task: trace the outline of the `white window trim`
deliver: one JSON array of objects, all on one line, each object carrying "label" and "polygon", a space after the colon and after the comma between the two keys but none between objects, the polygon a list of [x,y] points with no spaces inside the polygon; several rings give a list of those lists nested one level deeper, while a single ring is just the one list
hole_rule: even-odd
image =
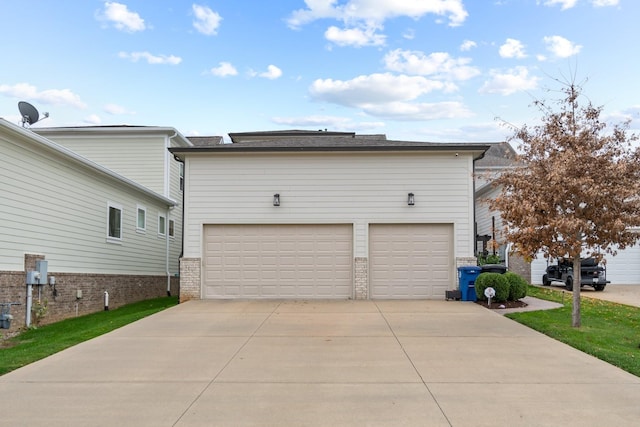
[{"label": "white window trim", "polygon": [[[163,238],[167,237],[166,236],[168,224],[165,215],[159,214],[158,217],[158,225],[157,229],[158,237]],[[164,228],[162,231],[160,227],[161,223],[161,217],[164,221]]]},{"label": "white window trim", "polygon": [[[169,237],[172,239],[176,238],[175,237],[175,222],[173,219],[169,219],[168,224],[168,229]],[[171,233],[172,227],[173,229],[173,233]],[[173,224],[173,228],[172,226]]]},{"label": "white window trim", "polygon": [[[122,243],[123,227],[122,228],[124,212],[122,205],[113,202],[107,201],[106,230],[106,241],[109,243],[115,243],[119,244]],[[120,210],[120,225],[119,229],[120,233],[120,237],[109,236],[110,216],[110,212],[111,208]]]},{"label": "white window trim", "polygon": [[[142,233],[146,233],[146,228],[148,216],[147,215],[147,209],[145,206],[141,205],[137,205],[136,214],[136,231]],[[139,226],[139,211],[143,211],[144,213],[144,226],[142,227]]]}]

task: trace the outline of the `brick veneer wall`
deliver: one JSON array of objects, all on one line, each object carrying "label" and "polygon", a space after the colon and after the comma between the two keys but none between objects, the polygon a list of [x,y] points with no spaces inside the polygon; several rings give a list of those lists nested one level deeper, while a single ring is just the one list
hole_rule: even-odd
[{"label": "brick veneer wall", "polygon": [[355,291],[355,299],[368,299],[369,297],[368,291],[369,287],[368,272],[368,258],[364,257],[356,257],[354,261]]},{"label": "brick veneer wall", "polygon": [[201,298],[201,258],[180,258],[180,302],[184,302],[189,300]]},{"label": "brick veneer wall", "polygon": [[[47,302],[47,313],[42,319],[40,324],[50,323],[76,316],[104,310],[104,291],[109,292],[109,308],[113,309],[130,303],[167,295],[167,276],[122,275],[63,273],[49,271],[49,276],[55,276],[56,282],[55,287],[56,293],[54,297],[54,287],[46,284],[33,286],[32,296],[34,304],[38,300]],[[26,272],[14,271],[1,271],[0,276],[0,303],[21,303],[10,308],[13,318],[10,330],[0,329],[0,334],[25,327],[27,289],[26,284]],[[25,255],[25,271],[34,270],[36,259],[44,259],[44,256]],[[171,295],[179,295],[179,281],[178,277],[171,277]],[[82,298],[76,299],[78,289],[82,291]],[[32,316],[32,325],[37,320]]]}]

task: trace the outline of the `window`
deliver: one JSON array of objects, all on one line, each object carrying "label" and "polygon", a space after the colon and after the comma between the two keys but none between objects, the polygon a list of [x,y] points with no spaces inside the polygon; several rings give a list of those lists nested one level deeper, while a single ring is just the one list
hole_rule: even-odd
[{"label": "window", "polygon": [[180,187],[180,191],[184,191],[184,171],[185,171],[184,167],[184,163],[179,163],[179,175],[180,179],[179,183]]},{"label": "window", "polygon": [[174,220],[169,220],[169,235],[170,237],[174,237]]},{"label": "window", "polygon": [[122,238],[122,206],[109,202],[108,203],[108,211],[107,234],[107,239],[111,241],[120,241]]},{"label": "window", "polygon": [[136,227],[137,231],[141,231],[142,232],[146,231],[146,208],[143,206],[138,206],[137,209],[137,220]]},{"label": "window", "polygon": [[167,235],[166,234],[166,220],[165,216],[161,215],[159,215],[158,220],[158,235],[163,236]]}]

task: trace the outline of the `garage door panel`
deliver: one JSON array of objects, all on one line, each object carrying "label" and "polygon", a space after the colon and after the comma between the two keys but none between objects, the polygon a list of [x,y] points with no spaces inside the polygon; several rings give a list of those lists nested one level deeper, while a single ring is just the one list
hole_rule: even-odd
[{"label": "garage door panel", "polygon": [[214,225],[204,226],[205,243],[203,297],[210,298],[350,298],[352,294],[352,226],[348,224],[324,225]]},{"label": "garage door panel", "polygon": [[446,290],[450,288],[453,260],[453,226],[444,224],[371,224],[370,229],[370,281],[372,298],[406,299],[421,298],[439,299],[444,298]]}]

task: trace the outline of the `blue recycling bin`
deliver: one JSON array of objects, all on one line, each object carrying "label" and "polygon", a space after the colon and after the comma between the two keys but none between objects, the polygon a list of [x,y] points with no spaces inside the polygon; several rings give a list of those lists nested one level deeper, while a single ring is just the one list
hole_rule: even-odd
[{"label": "blue recycling bin", "polygon": [[463,266],[458,268],[459,287],[461,294],[461,301],[476,301],[477,299],[475,288],[475,281],[482,271],[480,267],[474,266]]}]

